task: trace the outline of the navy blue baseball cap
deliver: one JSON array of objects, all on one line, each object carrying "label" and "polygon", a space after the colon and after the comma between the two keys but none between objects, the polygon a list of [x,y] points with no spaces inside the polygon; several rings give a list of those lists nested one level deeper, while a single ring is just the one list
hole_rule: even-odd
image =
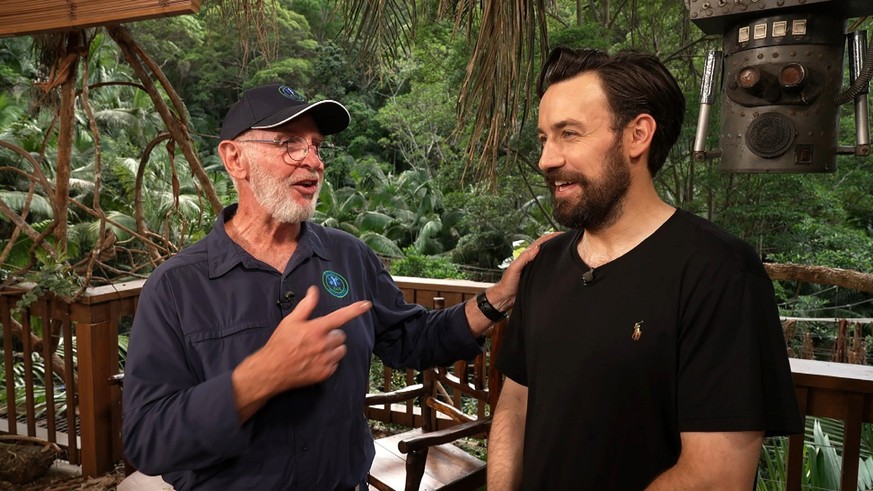
[{"label": "navy blue baseball cap", "polygon": [[311,114],[322,134],[327,135],[340,132],[350,125],[350,116],[348,111],[341,103],[331,100],[309,102],[288,86],[279,84],[271,84],[253,88],[244,92],[240,100],[231,107],[225,117],[220,132],[220,140],[231,140],[249,129],[266,129],[280,126],[303,114]]}]

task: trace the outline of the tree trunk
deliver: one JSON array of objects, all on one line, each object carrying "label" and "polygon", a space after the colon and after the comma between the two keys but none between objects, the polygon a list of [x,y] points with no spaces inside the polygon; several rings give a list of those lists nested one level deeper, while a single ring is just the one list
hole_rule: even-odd
[{"label": "tree trunk", "polygon": [[873,293],[873,274],[850,270],[820,266],[811,266],[791,264],[765,263],[765,268],[772,280],[779,280],[796,281],[826,285],[831,285],[864,292]]},{"label": "tree trunk", "polygon": [[67,242],[67,197],[69,193],[69,183],[71,172],[71,163],[75,121],[76,81],[76,76],[79,59],[78,53],[82,48],[82,32],[77,30],[67,33],[65,52],[55,74],[55,80],[61,84],[61,101],[59,117],[59,125],[57,160],[56,164],[55,195],[53,201],[56,226],[54,232],[57,243],[57,252],[59,257],[65,257]]},{"label": "tree trunk", "polygon": [[203,190],[215,213],[219,212],[222,206],[212,183],[204,169],[190,137],[184,112],[184,108],[177,107],[178,116],[174,114],[166,103],[157,89],[143,62],[150,67],[158,80],[162,82],[162,86],[176,105],[181,103],[174,89],[169,85],[162,73],[155,73],[155,69],[160,69],[150,60],[142,60],[144,53],[135,42],[126,28],[122,26],[107,26],[106,30],[115,42],[119,45],[126,60],[136,73],[154,104],[173,140],[178,144],[187,160],[192,172],[201,184]]}]

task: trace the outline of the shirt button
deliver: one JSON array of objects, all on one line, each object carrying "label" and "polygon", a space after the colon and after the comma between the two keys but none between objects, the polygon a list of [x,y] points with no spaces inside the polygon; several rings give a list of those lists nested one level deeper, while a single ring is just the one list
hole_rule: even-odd
[{"label": "shirt button", "polygon": [[305,445],[305,444],[301,446],[301,451],[303,452],[307,452],[309,449],[308,445]]}]

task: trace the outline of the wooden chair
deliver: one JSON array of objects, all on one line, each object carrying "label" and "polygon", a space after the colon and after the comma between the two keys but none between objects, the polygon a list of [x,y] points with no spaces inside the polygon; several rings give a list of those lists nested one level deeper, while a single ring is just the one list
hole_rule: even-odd
[{"label": "wooden chair", "polygon": [[[464,361],[455,363],[452,370],[442,367],[425,370],[420,373],[421,382],[391,392],[367,394],[368,414],[400,413],[399,420],[405,419],[411,430],[376,440],[376,456],[369,474],[369,486],[380,491],[446,490],[476,490],[485,485],[486,473],[485,462],[451,443],[462,438],[487,435],[490,428],[491,418],[503,381],[491,362],[499,348],[505,322],[494,326],[486,336],[486,350],[471,363]],[[434,308],[443,308],[444,298],[434,297]],[[412,375],[407,375],[407,381],[414,381]]]}]

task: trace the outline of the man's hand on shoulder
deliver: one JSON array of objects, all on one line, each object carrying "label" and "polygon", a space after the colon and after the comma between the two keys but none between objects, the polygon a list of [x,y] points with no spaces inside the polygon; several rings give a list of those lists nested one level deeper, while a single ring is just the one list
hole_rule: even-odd
[{"label": "man's hand on shoulder", "polygon": [[[511,309],[514,304],[520,281],[521,273],[525,266],[533,260],[539,252],[541,244],[545,242],[563,233],[564,232],[552,232],[539,237],[516,258],[512,261],[500,280],[485,292],[485,297],[493,308],[501,312],[505,312]],[[479,336],[488,329],[492,323],[480,310],[475,299],[467,303],[466,310],[467,318],[474,336]]]},{"label": "man's hand on shoulder", "polygon": [[536,257],[540,250],[540,246],[547,241],[564,233],[562,232],[551,232],[538,238],[517,257],[511,263],[501,278],[493,287],[488,290],[490,299],[495,307],[502,311],[508,310],[514,305],[515,297],[517,293],[521,274],[525,266],[529,263]]}]

